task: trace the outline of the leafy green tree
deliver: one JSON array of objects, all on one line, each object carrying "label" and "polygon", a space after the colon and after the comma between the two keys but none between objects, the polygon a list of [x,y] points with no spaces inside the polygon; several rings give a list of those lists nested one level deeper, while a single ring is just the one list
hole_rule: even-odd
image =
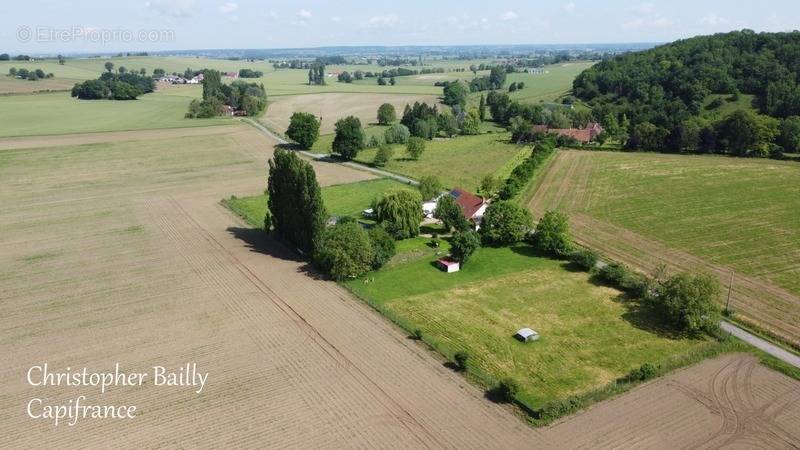
[{"label": "leafy green tree", "polygon": [[111,62],[105,62],[104,66],[107,72],[111,73],[114,67],[114,64]]},{"label": "leafy green tree", "polygon": [[352,75],[348,72],[344,71],[338,75],[337,79],[339,82],[352,83],[353,79]]},{"label": "leafy green tree", "polygon": [[507,71],[504,68],[499,66],[496,66],[491,68],[489,80],[492,85],[494,89],[501,89],[505,83]]},{"label": "leafy green tree", "polygon": [[391,235],[381,226],[373,226],[368,232],[373,247],[374,257],[372,265],[372,268],[377,270],[390,260],[396,253],[396,249],[395,242]]},{"label": "leafy green tree", "polygon": [[493,390],[496,395],[505,402],[510,403],[514,402],[519,391],[519,385],[514,379],[510,378],[503,378]]},{"label": "leafy green tree", "polygon": [[124,74],[128,72],[127,68],[123,66],[119,66],[118,69],[117,68],[119,74]]},{"label": "leafy green tree", "polygon": [[469,356],[467,352],[463,351],[457,351],[454,355],[454,362],[456,367],[459,371],[463,371],[467,369]]},{"label": "leafy green tree", "polygon": [[456,202],[455,198],[451,195],[444,195],[438,200],[436,208],[434,212],[434,218],[442,221],[447,230],[466,231],[470,229],[470,223],[464,216],[464,214],[461,208]]},{"label": "leafy green tree", "polygon": [[723,148],[736,155],[743,156],[747,155],[764,156],[768,155],[770,143],[779,135],[779,124],[777,120],[768,116],[758,115],[749,111],[737,110],[717,124],[716,129],[718,136],[718,141]]},{"label": "leafy green tree", "polygon": [[428,175],[422,177],[419,181],[418,188],[423,200],[427,201],[435,198],[440,195],[443,190],[443,186],[439,178],[433,175]]},{"label": "leafy green tree", "polygon": [[509,86],[508,91],[510,92],[514,92],[518,89],[517,84],[516,82],[512,82]]},{"label": "leafy green tree", "polygon": [[533,225],[533,221],[531,213],[527,210],[510,201],[503,200],[490,204],[485,213],[481,222],[480,233],[484,243],[491,245],[510,245],[523,240],[529,232]]},{"label": "leafy green tree", "polygon": [[379,146],[375,156],[373,160],[373,164],[378,167],[384,167],[392,159],[394,151],[392,147],[388,145],[384,144]]},{"label": "leafy green tree", "polygon": [[458,105],[463,108],[466,104],[469,91],[467,86],[462,81],[454,81],[446,84],[443,88],[443,103],[450,106]]},{"label": "leafy green tree", "polygon": [[438,117],[437,121],[438,125],[438,129],[447,137],[452,137],[458,133],[458,121],[456,117],[449,111],[443,111]]},{"label": "leafy green tree", "polygon": [[396,81],[395,77],[391,77],[389,82],[392,86],[396,85]]},{"label": "leafy green tree", "polygon": [[719,280],[709,274],[696,274],[680,273],[667,279],[656,290],[656,294],[651,296],[650,301],[657,311],[661,312],[669,324],[678,330],[692,334],[700,332],[713,330],[718,323],[719,311],[717,304],[721,290]]},{"label": "leafy green tree", "polygon": [[373,266],[375,259],[375,254],[372,242],[368,234],[361,225],[353,221],[333,226],[325,230],[315,252],[314,259],[317,264],[334,278],[340,280],[357,277],[369,271]]},{"label": "leafy green tree", "polygon": [[425,149],[425,141],[419,137],[414,136],[409,138],[407,143],[406,150],[409,156],[413,159],[418,160],[422,155]]},{"label": "leafy green tree", "polygon": [[9,70],[9,76],[14,77],[16,77],[17,73],[17,69],[15,67],[11,67]]},{"label": "leafy green tree", "polygon": [[560,212],[550,210],[545,213],[536,226],[533,236],[533,244],[540,250],[545,253],[559,257],[563,257],[569,254],[572,249],[572,242],[569,233],[569,226],[567,216]]},{"label": "leafy green tree", "polygon": [[784,149],[787,152],[793,153],[800,152],[800,116],[791,116],[781,122],[780,130],[779,143]]},{"label": "leafy green tree", "polygon": [[299,144],[303,148],[310,149],[317,140],[319,136],[320,123],[314,115],[310,113],[298,112],[294,112],[291,117],[289,126],[286,132],[288,137]]},{"label": "leafy green tree", "polygon": [[393,124],[385,131],[384,135],[384,139],[387,144],[406,144],[410,136],[410,131],[405,125],[397,123],[399,124]]},{"label": "leafy green tree", "polygon": [[486,104],[485,95],[481,94],[479,102],[478,111],[480,120],[482,121],[486,120]]},{"label": "leafy green tree", "polygon": [[478,189],[478,193],[484,197],[489,199],[493,198],[497,195],[503,184],[503,180],[502,179],[491,174],[487,174],[482,178]]},{"label": "leafy green tree", "polygon": [[459,262],[462,266],[466,264],[470,257],[480,246],[480,239],[477,233],[468,229],[467,231],[458,231],[454,233],[450,241],[451,245],[450,252],[452,258]]},{"label": "leafy green tree", "polygon": [[359,119],[353,116],[349,116],[338,120],[335,124],[335,137],[332,146],[333,151],[348,160],[354,159],[357,155],[359,151],[365,147],[365,136]]},{"label": "leafy green tree", "polygon": [[382,76],[379,76],[377,79],[377,84],[381,86],[385,86],[387,84],[385,80]]},{"label": "leafy green tree", "polygon": [[396,120],[396,113],[395,109],[393,105],[389,103],[384,103],[380,105],[377,111],[377,120],[379,124],[384,125],[388,125]]},{"label": "leafy green tree", "polygon": [[322,235],[327,217],[323,202],[321,190],[312,166],[308,162],[304,161],[294,152],[276,148],[273,158],[269,160],[268,196],[268,208],[272,216],[272,222],[275,234],[278,239],[305,253],[311,252]]},{"label": "leafy green tree", "polygon": [[419,235],[419,226],[422,220],[423,216],[421,204],[421,198],[418,192],[405,189],[395,189],[387,192],[377,201],[374,207],[375,216],[378,222],[383,225],[387,232],[396,239],[405,239]]},{"label": "leafy green tree", "polygon": [[466,115],[462,124],[462,133],[465,135],[476,135],[480,134],[481,121],[479,113],[475,108],[471,108]]},{"label": "leafy green tree", "polygon": [[214,70],[204,70],[204,77],[202,82],[203,90],[203,99],[206,100],[213,97],[217,97],[221,99],[225,98],[222,88],[223,84],[221,78],[221,72]]}]

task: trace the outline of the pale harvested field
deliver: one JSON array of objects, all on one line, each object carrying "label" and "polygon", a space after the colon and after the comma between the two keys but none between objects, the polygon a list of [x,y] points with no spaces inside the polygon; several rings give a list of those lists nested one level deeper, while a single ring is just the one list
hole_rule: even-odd
[{"label": "pale harvested field", "polygon": [[267,110],[260,120],[274,131],[284,134],[288,127],[291,115],[295,111],[311,113],[322,118],[320,133],[324,134],[333,133],[336,120],[351,115],[358,117],[361,121],[363,126],[377,122],[377,108],[384,103],[390,103],[394,105],[399,119],[406,104],[412,104],[416,101],[425,102],[432,105],[438,103],[438,97],[429,95],[385,94],[345,93],[327,93],[323,94],[312,94],[270,97]]},{"label": "pale harvested field", "polygon": [[0,74],[0,94],[26,94],[35,92],[50,91],[68,91],[81,80],[60,78],[41,79],[37,81],[22,80],[9,77],[4,74]]},{"label": "pale harvested field", "polygon": [[747,448],[798,448],[800,444],[800,382],[759,365],[757,359],[748,355],[726,355],[672,374],[640,387],[623,396],[600,404],[548,429],[545,433],[555,448],[662,448],[666,449]]},{"label": "pale harvested field", "polygon": [[[797,198],[788,191],[790,184],[781,185],[780,172],[769,165],[773,162],[742,159],[665,155],[622,154],[561,150],[542,178],[529,206],[537,218],[548,209],[560,209],[568,214],[573,235],[578,243],[597,250],[607,257],[650,274],[662,263],[671,271],[704,271],[718,276],[726,293],[731,280],[731,271],[735,270],[730,302],[739,317],[800,346],[800,300],[795,287],[798,280],[791,275],[800,273],[796,225],[792,215],[797,216]],[[648,158],[661,173],[654,172],[654,176],[661,176],[669,170],[676,170],[680,179],[640,186],[621,186],[609,191],[597,177],[597,164],[611,158]],[[740,173],[732,182],[753,174],[761,166],[763,184],[750,179],[739,186],[740,192],[719,188],[718,177]],[[695,195],[676,194],[666,205],[656,189],[678,189],[693,181],[691,177],[702,177],[697,183],[699,193]],[[647,200],[633,206],[641,210],[637,219],[635,210],[617,210],[607,206],[611,200],[628,195]],[[658,228],[641,226],[635,231],[612,221],[622,218],[623,213],[635,219],[627,219],[636,225],[656,215],[664,220]],[[799,167],[775,162],[783,172],[794,173]],[[695,169],[694,163],[703,169],[702,174],[689,176],[679,171]],[[783,200],[779,199],[781,190],[786,190]],[[621,168],[632,167],[635,163],[627,163]]]},{"label": "pale harvested field", "polygon": [[[272,148],[258,131],[243,125],[222,128],[223,134],[194,129],[165,131],[161,141],[124,134],[129,141],[98,143],[94,134],[78,146],[0,150],[0,174],[4,188],[0,194],[0,353],[5,361],[0,372],[0,448],[108,447],[254,448],[517,447],[539,436],[506,409],[486,401],[478,391],[334,283],[308,276],[304,265],[280,247],[245,229],[218,201],[225,195],[257,192],[265,186],[265,165]],[[28,367],[46,362],[53,369],[88,367],[92,371],[109,371],[118,362],[126,371],[147,371],[154,364],[175,369],[190,361],[211,374],[200,396],[189,389],[152,386],[113,388],[102,396],[93,388],[33,387],[24,382]],[[31,398],[46,397],[49,403],[64,403],[82,394],[90,404],[138,405],[139,415],[133,420],[85,420],[72,427],[27,418],[26,405]],[[370,175],[336,165],[314,163],[322,184],[362,180]]]}]

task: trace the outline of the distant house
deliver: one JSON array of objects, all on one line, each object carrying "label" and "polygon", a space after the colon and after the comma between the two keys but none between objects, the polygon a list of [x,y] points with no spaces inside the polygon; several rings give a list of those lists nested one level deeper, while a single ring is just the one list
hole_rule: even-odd
[{"label": "distant house", "polygon": [[582,143],[588,143],[595,139],[600,134],[604,131],[603,127],[597,122],[589,122],[585,128],[580,129],[574,128],[562,129],[550,128],[545,125],[534,125],[532,129],[535,132],[550,133],[573,138]]},{"label": "distant house", "polygon": [[516,332],[514,336],[517,339],[523,342],[535,341],[539,339],[539,334],[535,331],[529,328],[522,328]]},{"label": "distant house", "polygon": [[228,105],[223,105],[222,109],[223,109],[222,115],[225,116],[233,116],[234,114],[234,109],[232,106]]},{"label": "distant house", "polygon": [[239,73],[237,72],[224,72],[223,75],[225,77],[236,79],[240,78],[239,77]]},{"label": "distant house", "polygon": [[440,269],[447,273],[451,273],[456,272],[460,270],[460,262],[456,261],[449,257],[444,257],[437,260],[437,264]]}]

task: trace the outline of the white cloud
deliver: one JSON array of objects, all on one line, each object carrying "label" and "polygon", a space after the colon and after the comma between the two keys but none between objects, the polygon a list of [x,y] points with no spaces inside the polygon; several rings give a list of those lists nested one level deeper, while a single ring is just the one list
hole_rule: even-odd
[{"label": "white cloud", "polygon": [[730,21],[726,18],[717,15],[712,13],[705,16],[700,20],[702,24],[714,26],[726,24]]},{"label": "white cloud", "polygon": [[298,19],[303,21],[311,19],[313,16],[311,12],[305,9],[300,9],[297,13],[296,15]]},{"label": "white cloud", "polygon": [[330,20],[331,22],[336,23],[341,22],[342,19],[341,18],[337,16],[334,16],[330,18]]},{"label": "white cloud", "polygon": [[520,16],[515,12],[510,10],[503,13],[500,17],[500,19],[506,21],[517,19]]},{"label": "white cloud", "polygon": [[384,15],[381,15],[370,17],[367,22],[369,26],[392,26],[400,22],[400,20],[398,16],[394,14],[388,14]]},{"label": "white cloud", "polygon": [[570,2],[566,4],[565,4],[563,8],[565,12],[571,13],[575,11],[576,9],[576,5],[574,2]]},{"label": "white cloud", "polygon": [[219,6],[219,11],[223,14],[228,14],[237,11],[239,8],[238,4],[234,2],[226,2]]},{"label": "white cloud", "polygon": [[174,17],[189,17],[195,14],[197,10],[196,0],[150,0],[145,3],[145,6],[153,9],[161,14]]}]

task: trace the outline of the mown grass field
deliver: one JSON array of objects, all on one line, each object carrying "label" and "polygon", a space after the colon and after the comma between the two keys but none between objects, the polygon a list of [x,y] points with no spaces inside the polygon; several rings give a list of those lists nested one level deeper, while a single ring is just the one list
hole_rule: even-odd
[{"label": "mown grass field", "polygon": [[[352,183],[328,186],[322,188],[323,200],[329,214],[335,216],[348,216],[360,218],[363,210],[369,208],[372,200],[379,197],[383,192],[393,188],[406,187],[402,183],[386,178]],[[257,228],[263,228],[263,223],[267,208],[267,194],[246,197],[233,197],[223,200],[223,204],[245,220],[251,226]]]},{"label": "mown grass field", "polygon": [[[490,174],[505,177],[529,152],[531,147],[509,143],[510,133],[489,133],[475,136],[460,136],[449,139],[426,141],[426,148],[419,160],[408,159],[404,145],[393,145],[394,151],[393,158],[383,169],[418,179],[427,175],[435,175],[448,187],[462,187],[472,191],[476,190],[483,176]],[[372,164],[377,149],[366,149],[359,152],[356,161],[365,164]]]},{"label": "mown grass field", "polygon": [[[705,339],[672,339],[661,332],[649,316],[620,299],[620,293],[614,289],[592,283],[587,273],[568,270],[562,262],[535,256],[530,247],[523,245],[507,248],[480,248],[460,272],[447,275],[433,266],[434,257],[422,238],[406,242],[402,250],[386,268],[346,283],[349,288],[408,330],[420,329],[424,340],[448,358],[461,349],[469,354],[470,376],[485,387],[491,387],[495,381],[511,376],[521,387],[519,399],[534,408],[573,395],[578,395],[604,386],[645,362],[660,363],[715,344]],[[522,344],[511,336],[524,325],[537,330],[542,337],[537,343]]]},{"label": "mown grass field", "polygon": [[529,205],[537,215],[548,209],[561,209],[569,214],[574,235],[584,244],[648,274],[664,263],[670,271],[706,271],[718,277],[726,293],[732,279],[731,306],[738,318],[796,345],[800,340],[800,229],[800,169],[796,162],[706,156],[574,151],[560,151],[545,174]]},{"label": "mown grass field", "polygon": [[134,101],[80,100],[71,97],[68,92],[19,95],[0,97],[0,137],[44,135],[112,131],[206,126],[232,123],[231,119],[222,118],[214,119],[185,119],[184,115],[193,96],[202,96],[197,87],[187,88],[182,87],[144,95]]}]

